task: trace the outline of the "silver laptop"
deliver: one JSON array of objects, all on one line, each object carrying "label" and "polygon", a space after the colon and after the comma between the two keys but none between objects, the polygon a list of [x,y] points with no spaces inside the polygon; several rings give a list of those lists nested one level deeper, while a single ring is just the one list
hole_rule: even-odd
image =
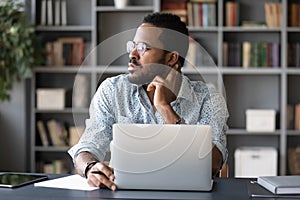
[{"label": "silver laptop", "polygon": [[114,168],[115,180],[118,189],[134,189],[157,190],[182,190],[205,191],[210,191],[212,188],[211,168],[212,163],[211,152],[212,148],[211,133],[211,127],[207,125],[169,125],[147,124],[114,124],[113,129],[113,139],[110,146],[111,154],[110,166]]}]

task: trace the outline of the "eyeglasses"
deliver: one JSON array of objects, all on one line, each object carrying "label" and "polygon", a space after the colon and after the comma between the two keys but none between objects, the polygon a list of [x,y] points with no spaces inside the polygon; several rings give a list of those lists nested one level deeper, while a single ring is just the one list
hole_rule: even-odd
[{"label": "eyeglasses", "polygon": [[133,41],[128,41],[126,45],[127,51],[127,53],[130,53],[136,48],[139,55],[139,56],[143,56],[146,50],[147,50],[153,47],[151,47],[145,43],[144,42],[140,42],[136,43]]}]

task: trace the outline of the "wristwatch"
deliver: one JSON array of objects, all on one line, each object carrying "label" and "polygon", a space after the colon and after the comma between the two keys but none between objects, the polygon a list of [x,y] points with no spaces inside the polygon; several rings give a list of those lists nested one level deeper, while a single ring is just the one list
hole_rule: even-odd
[{"label": "wristwatch", "polygon": [[87,173],[92,166],[93,166],[98,162],[100,161],[97,161],[93,160],[95,161],[90,161],[86,163],[82,174],[83,177],[87,178]]},{"label": "wristwatch", "polygon": [[180,118],[174,123],[177,124],[185,124],[184,119]]}]

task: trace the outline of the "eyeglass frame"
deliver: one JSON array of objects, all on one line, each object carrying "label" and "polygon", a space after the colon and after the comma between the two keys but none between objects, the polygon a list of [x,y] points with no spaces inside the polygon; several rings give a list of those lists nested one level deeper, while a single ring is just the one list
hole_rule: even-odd
[{"label": "eyeglass frame", "polygon": [[[146,51],[152,48],[156,48],[154,47],[153,47],[144,42],[139,42],[137,43],[131,40],[129,40],[128,42],[127,40],[126,47],[127,54],[128,52],[129,54],[136,48],[139,55],[139,56],[143,56]],[[143,48],[139,50],[139,47]],[[133,43],[133,48],[131,48],[132,45]],[[130,51],[129,48],[130,48],[132,49]],[[143,45],[141,46],[138,45]],[[131,46],[129,46],[130,44]]]}]

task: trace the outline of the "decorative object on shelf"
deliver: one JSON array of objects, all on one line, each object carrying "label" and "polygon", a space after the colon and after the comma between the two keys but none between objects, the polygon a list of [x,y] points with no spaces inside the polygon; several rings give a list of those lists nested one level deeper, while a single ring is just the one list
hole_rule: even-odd
[{"label": "decorative object on shelf", "polygon": [[9,92],[12,90],[14,81],[29,77],[31,74],[31,69],[39,60],[42,56],[37,55],[43,51],[39,51],[37,43],[37,38],[35,34],[35,30],[33,26],[28,22],[26,14],[23,10],[24,10],[24,4],[11,0],[3,0],[0,6],[0,47],[1,51],[0,56],[0,101],[10,100],[10,96]]},{"label": "decorative object on shelf", "polygon": [[114,4],[116,8],[120,9],[125,8],[128,4],[128,0],[114,0]]},{"label": "decorative object on shelf", "polygon": [[276,118],[275,120],[276,112],[277,111],[270,109],[247,109],[246,112],[246,130],[250,132],[274,132],[275,130],[275,124]]},{"label": "decorative object on shelf", "polygon": [[36,93],[37,97],[37,109],[54,110],[61,110],[65,108],[65,94],[66,92],[64,88],[38,88]]}]

